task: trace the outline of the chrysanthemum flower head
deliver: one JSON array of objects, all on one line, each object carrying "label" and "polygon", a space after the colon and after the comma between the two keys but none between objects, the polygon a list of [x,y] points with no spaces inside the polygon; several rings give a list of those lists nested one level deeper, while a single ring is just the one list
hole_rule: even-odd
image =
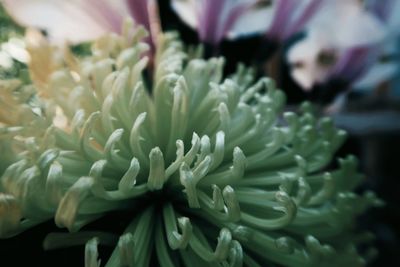
[{"label": "chrysanthemum flower head", "polygon": [[[13,99],[9,107],[2,104],[0,115],[7,114],[10,109],[25,110],[21,117],[6,121],[9,116],[2,116],[1,133],[7,133],[15,155],[14,163],[7,168],[1,178],[0,209],[0,235],[6,238],[53,217],[57,226],[66,228],[73,233],[58,238],[53,233],[46,241],[46,247],[58,247],[60,241],[70,245],[86,240],[86,267],[99,266],[97,246],[107,242],[106,233],[91,234],[80,229],[90,229],[90,223],[118,210],[130,214],[131,220],[115,245],[115,249],[105,266],[264,266],[274,263],[287,266],[362,266],[365,259],[355,250],[359,238],[352,230],[355,216],[377,201],[371,192],[361,196],[352,192],[363,177],[356,172],[356,160],[352,157],[341,159],[338,170],[328,171],[326,167],[345,138],[344,131],[335,129],[330,119],[317,120],[310,111],[309,105],[304,105],[300,116],[290,112],[280,116],[285,100],[284,94],[267,77],[255,82],[251,71],[241,67],[229,78],[223,79],[223,58],[205,60],[187,54],[174,34],[166,34],[159,37],[154,73],[146,72],[147,58],[143,56],[149,47],[140,40],[144,37],[142,29],[132,30],[128,27],[122,36],[110,35],[95,42],[91,56],[78,58],[67,52],[63,63],[45,79],[32,85],[17,85],[11,82],[1,88],[2,92]],[[23,99],[20,93],[31,91],[30,99]],[[37,73],[34,65],[30,72]]]}]

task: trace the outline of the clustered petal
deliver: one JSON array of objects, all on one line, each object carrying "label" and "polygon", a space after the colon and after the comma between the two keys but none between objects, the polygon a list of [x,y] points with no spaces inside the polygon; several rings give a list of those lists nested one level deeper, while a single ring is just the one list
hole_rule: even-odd
[{"label": "clustered petal", "polygon": [[[338,170],[326,169],[335,152],[345,139],[345,132],[336,129],[329,118],[318,120],[312,114],[310,105],[304,104],[300,115],[290,112],[282,113],[285,97],[268,77],[255,82],[251,71],[242,66],[230,77],[223,79],[223,58],[205,60],[185,53],[182,45],[174,34],[159,35],[153,74],[147,71],[148,58],[144,56],[149,48],[142,40],[146,35],[142,27],[132,29],[128,22],[121,36],[109,35],[94,42],[91,56],[78,58],[67,52],[63,62],[41,82],[33,81],[36,86],[2,80],[0,100],[10,106],[0,110],[0,143],[10,143],[14,157],[0,180],[0,236],[11,236],[53,217],[57,226],[67,228],[72,234],[49,234],[44,247],[55,248],[86,242],[85,267],[100,266],[97,248],[99,244],[114,243],[115,249],[105,266],[263,266],[272,263],[288,266],[362,266],[368,255],[358,254],[356,246],[363,238],[352,231],[355,217],[370,206],[380,203],[370,191],[360,196],[353,191],[363,178],[356,169],[356,159],[352,156],[339,160]],[[125,210],[133,216],[118,240],[108,233],[87,232],[80,229],[112,212]],[[35,73],[35,66],[31,66],[31,73]]]}]

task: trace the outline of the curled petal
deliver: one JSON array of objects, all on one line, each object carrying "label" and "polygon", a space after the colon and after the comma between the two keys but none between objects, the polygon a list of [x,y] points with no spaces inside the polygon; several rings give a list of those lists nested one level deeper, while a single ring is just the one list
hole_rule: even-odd
[{"label": "curled petal", "polygon": [[134,253],[133,253],[135,246],[134,238],[132,234],[131,233],[127,233],[123,235],[122,235],[119,240],[118,245],[120,261],[121,266],[133,267],[134,265]]},{"label": "curled petal", "polygon": [[292,199],[283,191],[280,191],[276,193],[275,197],[278,202],[281,206],[274,206],[273,209],[276,210],[281,211],[285,214],[282,217],[274,219],[264,219],[242,212],[241,219],[242,217],[242,221],[250,225],[252,225],[261,229],[278,229],[284,227],[292,222],[296,215],[297,209],[296,205]]},{"label": "curled petal", "polygon": [[195,233],[189,242],[190,246],[199,257],[208,262],[218,260],[226,260],[229,254],[230,245],[232,241],[232,237],[230,231],[224,227],[220,232],[217,245],[215,251],[210,251],[204,246],[200,240],[202,234],[199,232]]},{"label": "curled petal", "polygon": [[165,176],[164,159],[163,154],[160,149],[157,147],[153,149],[152,149],[149,156],[150,162],[150,170],[147,184],[148,188],[152,191],[161,189],[163,186],[165,180]]},{"label": "curled petal", "polygon": [[16,233],[19,228],[22,215],[21,210],[16,199],[11,195],[7,195],[0,192],[0,237],[7,237],[11,236]]},{"label": "curled petal", "polygon": [[167,235],[168,242],[170,247],[175,250],[176,249],[185,249],[190,239],[192,232],[192,227],[190,221],[187,217],[182,217],[178,219],[178,224],[183,234],[178,233],[178,228],[176,224],[176,220],[175,213],[171,204],[166,204],[163,210],[164,223]]},{"label": "curled petal", "polygon": [[85,248],[85,267],[100,267],[100,261],[98,258],[98,251],[97,247],[99,242],[98,238],[94,238],[90,240],[89,240],[86,245]]}]

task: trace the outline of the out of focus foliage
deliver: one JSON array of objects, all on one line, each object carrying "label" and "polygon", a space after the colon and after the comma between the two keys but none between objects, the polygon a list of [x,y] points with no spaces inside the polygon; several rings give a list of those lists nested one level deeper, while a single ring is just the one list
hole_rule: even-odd
[{"label": "out of focus foliage", "polygon": [[17,77],[22,78],[26,73],[26,65],[20,61],[16,60],[3,49],[4,45],[3,44],[9,41],[14,38],[22,38],[24,31],[24,29],[15,23],[11,18],[5,11],[3,7],[0,4],[0,78],[3,79]]},{"label": "out of focus foliage", "polygon": [[3,6],[0,5],[0,42],[2,43],[6,41],[12,36],[19,35],[23,34],[23,28],[17,25],[4,10]]}]

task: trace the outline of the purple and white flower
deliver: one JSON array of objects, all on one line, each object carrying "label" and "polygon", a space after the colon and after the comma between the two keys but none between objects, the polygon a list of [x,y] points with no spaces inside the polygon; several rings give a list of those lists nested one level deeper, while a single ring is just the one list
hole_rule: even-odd
[{"label": "purple and white flower", "polygon": [[285,40],[302,29],[319,9],[322,1],[318,0],[242,0],[172,0],[172,6],[183,21],[193,28],[197,29],[199,37],[201,41],[215,45],[226,37],[233,38],[245,35],[254,34],[264,34],[269,39],[274,42],[281,42]]},{"label": "purple and white flower", "polygon": [[46,31],[50,39],[56,43],[62,43],[66,41],[73,43],[77,43],[92,40],[108,32],[113,32],[120,33],[122,24],[124,18],[131,16],[135,22],[142,25],[151,31],[152,20],[158,19],[151,14],[154,8],[155,0],[120,0],[116,1],[108,0],[38,0],[34,1],[28,0],[1,0],[2,4],[14,19],[23,26],[36,27]]},{"label": "purple and white flower", "polygon": [[241,1],[237,0],[173,0],[172,3],[173,8],[185,23],[186,23],[191,27],[197,29],[199,38],[202,42],[208,43],[216,46],[222,39],[226,37],[243,14],[253,6],[258,1],[254,0],[245,0]]},{"label": "purple and white flower", "polygon": [[271,39],[272,41],[279,42],[285,41],[296,33],[302,30],[313,16],[319,9],[323,1],[319,0],[277,0],[275,6],[275,11],[273,17],[272,22],[267,32],[267,38]]},{"label": "purple and white flower", "polygon": [[373,87],[392,76],[398,70],[398,64],[385,62],[380,59],[389,53],[393,53],[394,27],[389,25],[399,23],[391,19],[400,6],[394,9],[394,1],[378,1],[372,6],[372,1],[365,7],[360,1],[352,0],[326,1],[319,15],[314,19],[309,28],[308,34],[305,39],[294,45],[289,51],[287,57],[288,62],[291,66],[291,75],[304,90],[308,91],[318,84],[323,84],[333,80],[340,80],[346,82],[351,87]]}]

